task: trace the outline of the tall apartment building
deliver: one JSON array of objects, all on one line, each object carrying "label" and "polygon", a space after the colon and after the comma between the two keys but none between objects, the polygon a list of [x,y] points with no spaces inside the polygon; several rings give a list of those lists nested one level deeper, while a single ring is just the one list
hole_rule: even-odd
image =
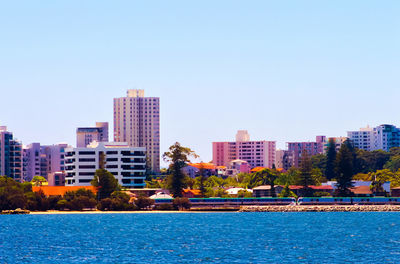
[{"label": "tall apartment building", "polygon": [[66,169],[65,184],[67,186],[91,186],[90,182],[94,177],[96,170],[101,168],[100,160],[103,155],[106,162],[105,167],[109,172],[113,174],[118,181],[123,187],[136,188],[143,188],[145,185],[145,167],[146,163],[145,152],[145,147],[129,147],[127,143],[109,142],[93,142],[85,148],[70,148],[66,149],[65,158]]},{"label": "tall apartment building", "polygon": [[64,143],[52,145],[47,145],[43,146],[38,143],[33,143],[23,148],[23,179],[26,181],[31,181],[34,176],[42,176],[47,179],[49,174],[57,172],[61,172],[65,170],[64,163],[64,155],[65,149],[69,147],[68,145]]},{"label": "tall apartment building", "polygon": [[127,142],[132,147],[146,147],[146,162],[147,169],[155,172],[159,172],[160,166],[160,99],[157,97],[144,97],[144,90],[128,90],[127,97],[114,98],[114,142]]},{"label": "tall apartment building", "polygon": [[0,175],[10,177],[17,181],[22,181],[22,175],[23,171],[22,162],[22,144],[18,141],[13,138],[13,134],[7,130],[7,126],[0,126]]},{"label": "tall apartment building", "polygon": [[288,151],[292,153],[293,157],[293,166],[297,167],[301,166],[300,165],[301,154],[305,151],[306,151],[308,155],[313,156],[313,155],[322,154],[324,151],[324,146],[326,142],[326,137],[324,136],[317,136],[315,142],[287,142],[288,150]]},{"label": "tall apartment building", "polygon": [[109,126],[108,122],[96,122],[96,126],[94,127],[85,127],[77,128],[76,134],[77,142],[76,146],[79,148],[80,147],[85,147],[94,141],[101,142],[108,142],[109,140]]},{"label": "tall apartment building", "polygon": [[348,137],[351,141],[354,147],[368,151],[379,150],[389,151],[392,147],[400,147],[400,129],[392,125],[387,124],[383,124],[374,128],[366,127],[368,128],[362,128],[358,131],[348,131]]},{"label": "tall apartment building", "polygon": [[237,159],[247,161],[252,168],[257,167],[267,167],[272,168],[275,160],[276,141],[250,141],[250,137],[247,131],[242,130],[237,133],[235,142],[213,142],[213,163],[218,166],[229,166],[230,162]]},{"label": "tall apartment building", "polygon": [[358,131],[349,131],[348,130],[347,135],[349,139],[355,148],[363,149],[364,150],[371,151],[375,149],[374,142],[374,129],[367,126],[366,128],[362,128]]}]

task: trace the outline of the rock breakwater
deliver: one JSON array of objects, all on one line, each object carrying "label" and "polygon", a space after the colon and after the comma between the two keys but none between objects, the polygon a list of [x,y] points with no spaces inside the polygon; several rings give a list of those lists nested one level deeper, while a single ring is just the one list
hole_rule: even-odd
[{"label": "rock breakwater", "polygon": [[297,205],[293,206],[291,205],[286,206],[242,206],[238,212],[381,212],[400,211],[400,205]]}]

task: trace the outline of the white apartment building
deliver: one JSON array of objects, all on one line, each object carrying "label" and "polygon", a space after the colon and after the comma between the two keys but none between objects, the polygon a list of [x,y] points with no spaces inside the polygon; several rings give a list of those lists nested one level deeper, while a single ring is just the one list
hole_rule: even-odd
[{"label": "white apartment building", "polygon": [[128,90],[127,97],[118,98],[114,98],[114,142],[127,142],[132,147],[145,147],[147,160],[146,161],[147,169],[158,172],[160,168],[160,103],[160,99],[157,97],[144,97],[144,90]]},{"label": "white apartment building", "polygon": [[77,136],[77,142],[76,146],[79,148],[80,147],[85,147],[94,141],[101,142],[108,142],[109,140],[109,127],[108,122],[96,122],[96,126],[94,127],[83,127],[77,128],[76,134]]},{"label": "white apartment building", "polygon": [[354,147],[368,151],[379,150],[389,151],[391,148],[400,146],[400,129],[392,125],[384,124],[374,128],[366,127],[367,128],[362,128],[358,131],[348,131],[348,137],[351,141]]},{"label": "white apartment building", "polygon": [[66,186],[91,186],[90,182],[94,177],[96,170],[101,168],[100,163],[100,158],[104,155],[106,163],[105,165],[105,169],[112,173],[121,186],[131,188],[143,188],[145,185],[145,167],[146,163],[145,148],[141,147],[130,147],[127,143],[117,142],[93,142],[85,148],[72,148],[66,149],[65,158],[65,166],[66,170],[65,183]]}]

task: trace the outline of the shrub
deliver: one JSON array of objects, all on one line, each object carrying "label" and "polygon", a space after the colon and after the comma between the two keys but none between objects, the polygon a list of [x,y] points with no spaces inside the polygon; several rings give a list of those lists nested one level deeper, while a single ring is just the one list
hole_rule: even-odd
[{"label": "shrub", "polygon": [[135,204],[138,208],[140,210],[144,209],[148,209],[150,207],[154,204],[154,200],[147,197],[144,197],[140,196],[135,200]]},{"label": "shrub", "polygon": [[173,204],[174,208],[181,210],[184,209],[190,209],[191,205],[191,204],[188,198],[185,197],[181,198],[178,197],[173,200]]},{"label": "shrub", "polygon": [[162,203],[164,204],[160,204],[156,205],[154,209],[157,210],[163,211],[163,210],[167,211],[174,210],[174,208],[172,204],[166,203]]}]

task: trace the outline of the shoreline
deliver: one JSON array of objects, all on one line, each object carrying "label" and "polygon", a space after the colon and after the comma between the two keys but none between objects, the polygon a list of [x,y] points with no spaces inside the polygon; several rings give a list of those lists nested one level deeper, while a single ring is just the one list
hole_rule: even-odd
[{"label": "shoreline", "polygon": [[400,212],[400,205],[291,205],[287,206],[242,206],[238,212]]}]

